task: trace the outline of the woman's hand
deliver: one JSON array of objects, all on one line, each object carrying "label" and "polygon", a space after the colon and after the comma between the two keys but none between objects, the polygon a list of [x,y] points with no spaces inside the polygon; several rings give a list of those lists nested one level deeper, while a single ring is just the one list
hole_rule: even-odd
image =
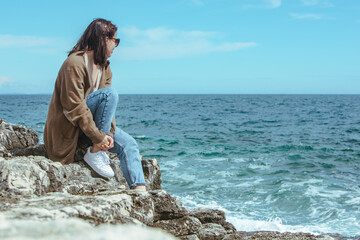
[{"label": "woman's hand", "polygon": [[94,144],[93,147],[94,152],[96,152],[100,150],[102,151],[106,151],[110,149],[114,146],[114,142],[112,137],[108,135],[105,135],[105,136],[102,142],[98,143],[99,144]]},{"label": "woman's hand", "polygon": [[114,143],[113,138],[108,135],[105,135],[104,140],[100,143],[100,147],[102,151],[106,151],[110,149],[114,146]]}]

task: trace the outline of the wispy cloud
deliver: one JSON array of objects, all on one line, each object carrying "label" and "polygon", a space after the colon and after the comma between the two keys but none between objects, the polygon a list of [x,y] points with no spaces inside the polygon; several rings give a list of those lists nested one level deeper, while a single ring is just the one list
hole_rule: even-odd
[{"label": "wispy cloud", "polygon": [[39,37],[33,36],[25,36],[5,35],[0,35],[0,48],[22,47],[31,47],[42,46],[46,46],[54,42],[54,40],[50,38]]},{"label": "wispy cloud", "polygon": [[318,14],[305,14],[291,13],[290,16],[291,16],[295,19],[313,19],[318,20],[323,18],[323,16]]},{"label": "wispy cloud", "polygon": [[30,54],[54,55],[59,53],[63,53],[62,54],[70,49],[74,43],[68,39],[62,38],[41,37],[37,36],[27,36],[15,35],[5,34],[0,36],[0,49],[13,49],[15,48]]},{"label": "wispy cloud", "polygon": [[9,77],[1,76],[0,77],[0,88],[3,84],[7,83],[12,82],[14,82],[14,79]]},{"label": "wispy cloud", "polygon": [[269,8],[271,9],[280,7],[282,3],[282,0],[249,0],[245,0],[246,3],[242,6],[246,9],[249,8]]},{"label": "wispy cloud", "polygon": [[306,6],[313,6],[318,5],[322,7],[333,7],[334,5],[328,0],[299,0]]},{"label": "wispy cloud", "polygon": [[272,8],[276,8],[281,6],[281,0],[269,0],[267,1],[271,9]]},{"label": "wispy cloud", "polygon": [[258,44],[254,42],[218,42],[213,39],[219,40],[222,34],[214,32],[194,31],[184,31],[164,28],[160,27],[146,30],[141,30],[135,27],[119,29],[119,35],[123,35],[126,42],[123,42],[124,46],[121,47],[117,55],[126,60],[139,60],[162,59],[179,58],[200,55],[215,52],[222,52],[237,51],[246,48],[252,47]]}]

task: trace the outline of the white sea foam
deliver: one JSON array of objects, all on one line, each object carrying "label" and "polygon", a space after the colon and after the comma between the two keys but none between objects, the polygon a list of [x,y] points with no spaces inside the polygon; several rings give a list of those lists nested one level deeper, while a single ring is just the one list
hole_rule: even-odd
[{"label": "white sea foam", "polygon": [[258,177],[253,177],[246,180],[246,182],[243,182],[235,185],[234,187],[250,187],[255,186],[257,185],[263,181],[264,181],[264,179],[260,177],[256,176]]},{"label": "white sea foam", "polygon": [[[214,174],[216,175],[223,178],[229,177],[233,175],[234,174],[229,171],[219,171]],[[223,179],[226,181],[228,180]]]},{"label": "white sea foam", "polygon": [[231,217],[226,217],[228,221],[233,224],[238,231],[267,231],[290,232],[305,232],[314,234],[325,233],[332,231],[329,227],[321,225],[313,226],[304,226],[300,225],[296,226],[288,225],[284,224],[281,218],[277,217],[270,219],[266,221],[262,221],[249,219],[230,216]]},{"label": "white sea foam", "polygon": [[[225,212],[227,221],[233,224],[238,231],[268,231],[289,232],[301,232],[314,234],[337,233],[341,232],[343,224],[339,223],[337,220],[334,222],[317,223],[316,225],[289,225],[279,217],[275,217],[269,218],[265,220],[256,220],[257,216],[258,217],[256,213],[249,212],[245,215],[238,212],[234,212],[229,210],[225,208],[215,201],[205,201],[201,203],[197,202],[196,197],[189,195],[185,197],[181,198],[182,202],[187,206],[191,208],[197,208],[199,207],[213,209],[217,209],[221,210]],[[344,222],[355,222],[358,220],[355,218],[349,218]],[[359,223],[353,224],[353,229],[359,229]],[[351,235],[358,235],[358,233],[349,231]],[[315,213],[316,215],[316,209],[314,209]]]},{"label": "white sea foam", "polygon": [[217,162],[228,161],[229,159],[230,158],[220,157],[216,157],[212,158],[209,158],[201,159],[201,161],[213,162]]},{"label": "white sea foam", "polygon": [[323,180],[317,179],[306,179],[305,181],[293,182],[294,181],[290,182],[286,182],[282,183],[282,188],[291,188],[295,186],[302,187],[306,185],[316,184],[315,185],[317,186],[323,183]]},{"label": "white sea foam", "polygon": [[266,165],[260,164],[254,164],[252,163],[247,166],[251,169],[258,169],[262,170],[270,168],[270,165],[264,164]]},{"label": "white sea foam", "polygon": [[241,158],[232,158],[232,161],[235,162],[240,163],[249,161],[247,160],[249,159]]},{"label": "white sea foam", "polygon": [[195,201],[194,202],[194,197],[190,195],[188,195],[185,197],[180,198],[184,205],[185,205],[192,208],[201,208],[218,209],[223,211],[227,214],[232,212],[219,205],[216,201],[207,201],[203,203],[199,203]]},{"label": "white sea foam", "polygon": [[134,138],[137,139],[143,139],[148,137],[145,135],[135,135]]},{"label": "white sea foam", "polygon": [[251,187],[255,184],[254,183],[247,181],[248,182],[243,182],[235,185],[234,187],[240,188],[244,188]]},{"label": "white sea foam", "polygon": [[181,161],[177,160],[171,160],[173,161],[169,160],[171,161],[163,161],[161,164],[162,171],[163,170],[174,170],[172,169],[176,168],[180,166],[181,163],[182,165]]},{"label": "white sea foam", "polygon": [[[355,197],[346,201],[345,203],[351,205],[356,204],[357,206],[360,202],[360,195],[359,197]],[[360,210],[360,205],[359,208]]]},{"label": "white sea foam", "polygon": [[335,198],[339,198],[343,196],[345,194],[347,194],[347,192],[339,190],[331,190],[327,189],[323,186],[317,185],[309,185],[305,192],[305,195],[312,197],[322,197],[331,199]]}]

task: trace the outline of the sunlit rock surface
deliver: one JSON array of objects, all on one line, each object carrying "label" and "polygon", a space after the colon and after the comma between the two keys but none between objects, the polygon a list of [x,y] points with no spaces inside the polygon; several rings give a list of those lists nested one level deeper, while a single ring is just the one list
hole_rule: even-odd
[{"label": "sunlit rock surface", "polygon": [[97,240],[101,239],[112,240],[155,240],[175,240],[175,237],[158,229],[153,229],[139,225],[130,224],[122,225],[114,225],[104,224],[95,228],[87,222],[76,218],[63,219],[59,219],[47,221],[27,220],[22,220],[14,219],[10,220],[6,219],[0,215],[0,239],[7,240],[11,239],[32,240],[72,240],[76,239]]}]

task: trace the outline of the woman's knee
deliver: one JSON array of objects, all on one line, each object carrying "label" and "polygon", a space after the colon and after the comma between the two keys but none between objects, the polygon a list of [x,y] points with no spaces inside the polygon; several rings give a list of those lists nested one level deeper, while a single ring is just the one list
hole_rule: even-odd
[{"label": "woman's knee", "polygon": [[129,145],[133,148],[138,149],[138,144],[136,140],[131,136],[129,134]]},{"label": "woman's knee", "polygon": [[138,148],[139,148],[137,143],[135,139],[132,136],[128,135],[125,140],[124,145],[125,150],[138,150]]},{"label": "woman's knee", "polygon": [[104,88],[108,101],[113,102],[111,103],[117,104],[118,102],[119,97],[118,94],[117,90],[113,87],[107,87],[105,88]]},{"label": "woman's knee", "polygon": [[114,141],[118,143],[121,146],[126,149],[132,148],[133,149],[138,149],[138,144],[137,142],[132,136],[125,132],[121,130],[117,127],[114,136]]}]

